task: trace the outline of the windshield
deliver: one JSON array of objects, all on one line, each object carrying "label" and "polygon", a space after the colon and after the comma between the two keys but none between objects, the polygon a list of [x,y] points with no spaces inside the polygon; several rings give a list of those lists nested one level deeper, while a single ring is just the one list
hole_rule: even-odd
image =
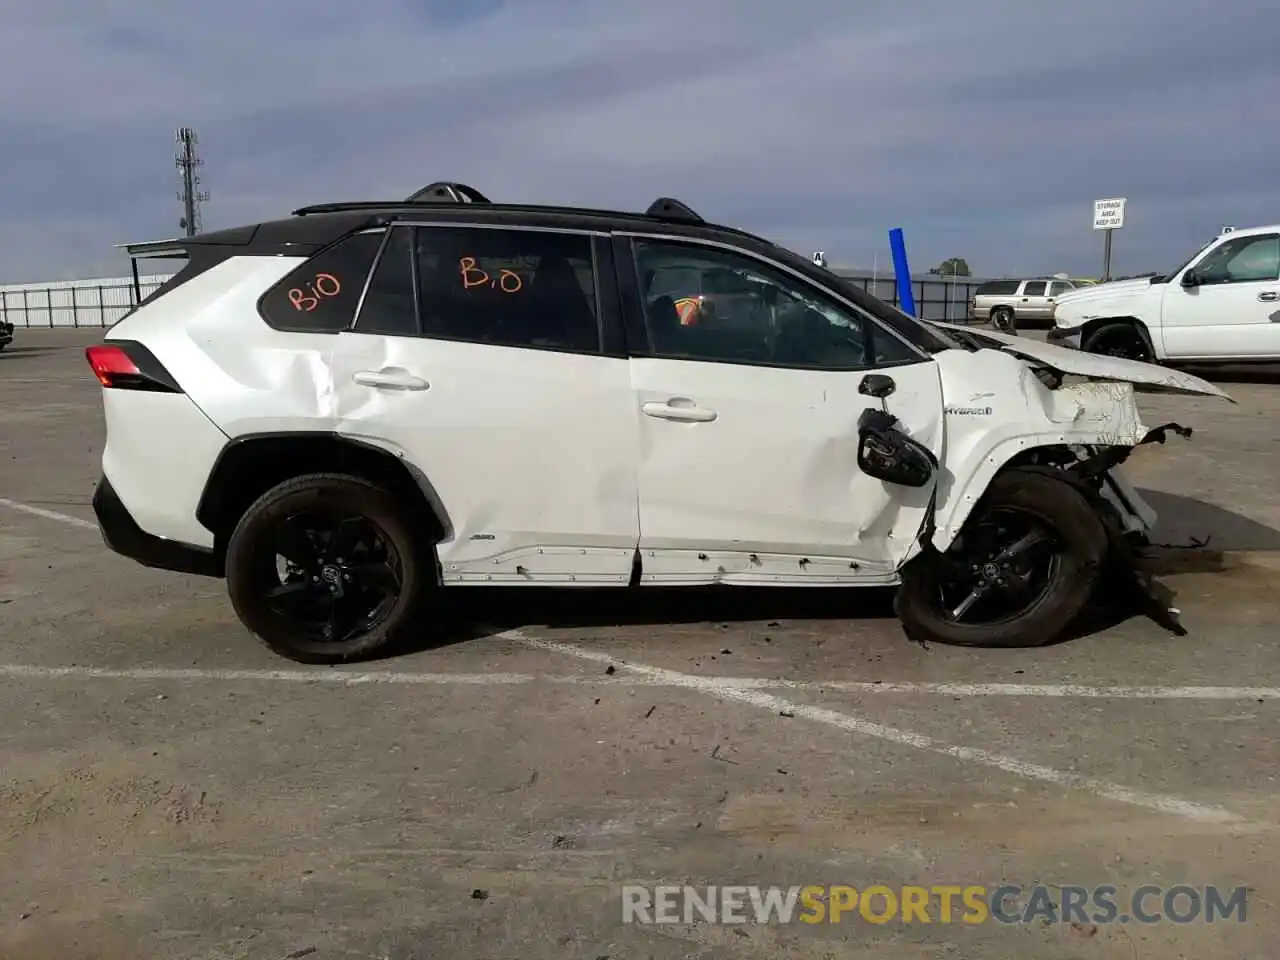
[{"label": "windshield", "polygon": [[1184,260],[1178,267],[1166,274],[1162,274],[1151,278],[1151,283],[1167,283],[1175,276],[1187,267],[1190,263],[1196,259],[1215,242],[1217,238],[1215,238],[1203,244],[1193,253]]},{"label": "windshield", "polygon": [[825,268],[817,266],[809,259],[784,248],[776,247],[774,252],[782,262],[815,279],[820,277],[823,284],[831,288],[894,331],[918,349],[933,354],[949,349],[969,349],[968,345],[955,338],[948,332],[927,321],[911,316],[897,307],[870,294],[856,284]]}]

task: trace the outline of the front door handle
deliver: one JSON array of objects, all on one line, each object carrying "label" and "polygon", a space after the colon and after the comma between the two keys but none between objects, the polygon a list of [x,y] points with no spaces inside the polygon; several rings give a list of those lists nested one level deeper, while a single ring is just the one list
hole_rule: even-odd
[{"label": "front door handle", "polygon": [[1280,300],[1280,292],[1274,291],[1264,291],[1259,293],[1257,299],[1262,302],[1274,302]]},{"label": "front door handle", "polygon": [[377,388],[395,390],[419,391],[429,389],[429,383],[425,380],[415,376],[400,368],[390,367],[374,371],[359,371],[352,375],[354,382],[366,386]]},{"label": "front door handle", "polygon": [[693,405],[691,401],[679,397],[666,402],[647,402],[642,405],[642,411],[645,415],[656,418],[685,422],[711,422],[717,418],[717,414],[713,411]]}]

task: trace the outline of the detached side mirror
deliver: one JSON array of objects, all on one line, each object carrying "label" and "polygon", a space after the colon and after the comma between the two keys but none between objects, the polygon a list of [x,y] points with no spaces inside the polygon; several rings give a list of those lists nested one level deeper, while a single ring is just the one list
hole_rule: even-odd
[{"label": "detached side mirror", "polygon": [[860,470],[866,475],[889,483],[916,488],[925,487],[933,477],[936,467],[936,461],[931,452],[897,428],[896,418],[884,411],[868,408],[859,419],[859,441],[857,460]]},{"label": "detached side mirror", "polygon": [[1182,287],[1190,289],[1201,285],[1201,280],[1194,270],[1187,270],[1183,275],[1180,282]]}]

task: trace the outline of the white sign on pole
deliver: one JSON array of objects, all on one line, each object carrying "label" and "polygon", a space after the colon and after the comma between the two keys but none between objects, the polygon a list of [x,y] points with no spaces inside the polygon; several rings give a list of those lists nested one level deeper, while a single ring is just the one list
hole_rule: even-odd
[{"label": "white sign on pole", "polygon": [[1106,230],[1123,228],[1124,222],[1124,217],[1127,198],[1111,198],[1095,200],[1093,230]]}]

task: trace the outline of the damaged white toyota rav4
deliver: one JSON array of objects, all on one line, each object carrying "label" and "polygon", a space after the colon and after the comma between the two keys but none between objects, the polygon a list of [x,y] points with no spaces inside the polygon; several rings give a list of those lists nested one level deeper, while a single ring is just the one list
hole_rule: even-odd
[{"label": "damaged white toyota rav4", "polygon": [[1011,646],[1053,642],[1087,605],[1106,563],[1126,565],[1156,518],[1116,469],[1133,447],[1165,434],[1141,424],[1134,386],[1225,397],[1202,379],[1153,366],[914,320],[800,256],[744,232],[707,223],[678,201],[658,199],[645,214],[491,203],[466,185],[436,183],[404,202],[337,203],[297,210],[290,218],[127,249],[133,255],[186,256],[184,268],[87,352],[103,391],[108,436],[94,506],[107,545],[146,565],[225,578],[234,610],[254,634],[285,658],[330,663],[371,656],[438,623],[448,586],[465,584],[588,587],[735,585],[897,586],[897,611],[910,636],[948,643]]}]

